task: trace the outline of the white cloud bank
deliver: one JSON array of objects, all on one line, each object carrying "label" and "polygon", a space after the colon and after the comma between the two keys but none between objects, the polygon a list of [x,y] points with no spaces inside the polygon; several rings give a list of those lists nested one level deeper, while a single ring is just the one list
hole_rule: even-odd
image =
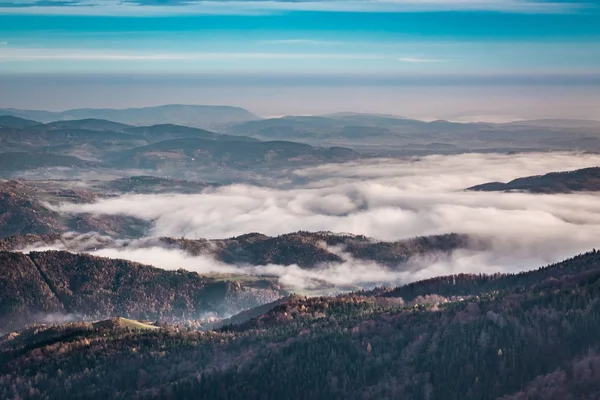
[{"label": "white cloud bank", "polygon": [[136,260],[165,268],[183,268],[204,272],[210,271],[278,274],[285,284],[307,287],[311,279],[319,279],[339,286],[369,282],[406,282],[449,273],[515,271],[536,268],[600,246],[600,196],[592,193],[560,195],[537,195],[521,193],[465,192],[463,188],[490,181],[507,181],[521,176],[600,165],[600,155],[563,153],[538,153],[517,155],[477,154],[450,156],[433,156],[407,160],[374,160],[367,163],[331,164],[294,171],[293,176],[306,182],[289,189],[234,185],[206,191],[198,195],[137,195],[104,200],[94,204],[62,205],[60,210],[72,213],[86,212],[108,214],[123,214],[154,221],[153,236],[221,238],[254,232],[276,235],[300,230],[346,232],[362,234],[382,240],[398,240],[416,236],[457,232],[476,236],[489,244],[486,250],[458,250],[449,255],[436,254],[411,261],[401,272],[391,272],[383,267],[348,258],[344,264],[327,266],[313,271],[304,271],[299,268],[275,266],[259,267],[235,267],[218,263],[209,257],[191,258],[179,251],[160,249],[143,250],[119,249],[102,250],[97,254]]},{"label": "white cloud bank", "polygon": [[402,58],[398,58],[398,61],[406,63],[436,63],[445,62],[442,60],[432,59],[428,59],[419,57],[400,57]]}]

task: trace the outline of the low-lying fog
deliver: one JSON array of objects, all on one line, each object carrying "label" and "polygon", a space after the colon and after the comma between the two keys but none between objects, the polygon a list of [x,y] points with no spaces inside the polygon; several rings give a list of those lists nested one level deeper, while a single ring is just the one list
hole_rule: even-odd
[{"label": "low-lying fog", "polygon": [[393,284],[458,272],[512,272],[539,267],[597,247],[600,235],[600,198],[595,193],[545,195],[520,193],[468,192],[464,188],[491,181],[507,181],[519,177],[600,165],[600,155],[565,153],[531,153],[514,155],[476,154],[449,156],[431,156],[407,160],[388,159],[372,160],[366,163],[331,164],[289,172],[291,179],[269,188],[244,185],[234,185],[211,189],[199,195],[134,195],[105,200],[92,204],[64,204],[59,209],[71,213],[123,214],[154,221],[152,235],[196,238],[223,238],[253,232],[275,235],[301,230],[344,232],[360,234],[387,241],[426,235],[456,232],[478,237],[488,244],[485,250],[458,250],[449,255],[433,254],[427,257],[411,260],[403,272],[392,272],[383,267],[346,257],[345,263],[308,271],[295,267],[272,266],[256,267],[224,265],[207,256],[190,257],[179,251],[155,247],[148,249],[105,249],[94,252],[99,255],[129,259],[171,269],[180,267],[201,272],[208,271],[278,275],[284,284],[297,287],[311,287],[311,279],[320,279],[336,285],[345,285],[377,282]]}]

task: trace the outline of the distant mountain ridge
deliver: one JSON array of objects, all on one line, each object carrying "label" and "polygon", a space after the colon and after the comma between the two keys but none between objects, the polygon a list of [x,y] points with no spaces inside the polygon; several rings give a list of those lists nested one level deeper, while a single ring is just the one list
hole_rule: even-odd
[{"label": "distant mountain ridge", "polygon": [[507,183],[497,182],[492,182],[479,185],[468,188],[468,190],[475,191],[521,191],[535,193],[564,193],[588,191],[600,191],[600,167],[591,167],[572,171],[558,172],[553,172],[543,175],[525,177],[516,179]]},{"label": "distant mountain ridge", "polygon": [[[355,151],[339,146],[313,146],[292,141],[262,141],[248,136],[219,133],[199,128],[169,123],[135,126],[96,118],[35,123],[13,117],[0,118],[0,122],[5,119],[7,127],[0,126],[0,144],[3,151],[0,155],[0,175],[4,172],[10,177],[18,176],[21,171],[34,170],[43,173],[42,168],[67,167],[95,168],[134,168],[149,169],[163,175],[185,176],[185,171],[197,173],[199,167],[209,168],[213,167],[239,169],[279,165],[285,166],[327,162],[340,162],[354,160],[361,156]],[[36,153],[35,157],[27,156]]]},{"label": "distant mountain ridge", "polygon": [[2,113],[0,110],[0,128],[22,128],[38,124],[40,122],[21,118],[10,115],[2,115]]},{"label": "distant mountain ridge", "polygon": [[393,270],[402,270],[411,257],[439,253],[449,254],[454,250],[470,248],[475,249],[484,244],[467,235],[454,233],[429,236],[423,236],[391,242],[380,241],[363,236],[326,232],[309,232],[301,231],[273,237],[257,233],[252,233],[226,239],[192,239],[163,237],[128,240],[103,237],[94,234],[72,235],[61,235],[58,230],[51,233],[36,233],[0,238],[0,250],[21,250],[38,247],[57,247],[77,252],[83,252],[107,248],[131,249],[160,248],[182,250],[190,256],[209,255],[224,263],[234,265],[267,265],[274,264],[286,266],[296,265],[305,269],[317,268],[328,264],[343,263],[349,257],[365,262],[374,262]]},{"label": "distant mountain ridge", "polygon": [[270,141],[210,140],[195,138],[183,138],[166,140],[108,155],[103,160],[106,164],[114,167],[125,168],[158,169],[165,167],[176,168],[199,166],[224,166],[243,169],[257,166],[282,164],[287,166],[319,162],[333,162],[350,161],[360,158],[359,154],[348,148],[342,147],[336,147],[320,148],[301,143],[288,141]]},{"label": "distant mountain ridge", "polygon": [[197,105],[162,105],[164,106],[118,109],[96,109],[92,108],[76,109],[55,112],[38,110],[0,109],[0,115],[6,115],[43,122],[51,122],[61,120],[96,119],[102,119],[132,125],[151,125],[169,123],[206,128],[210,128],[220,124],[240,122],[260,119],[255,115],[241,107],[227,106]]}]

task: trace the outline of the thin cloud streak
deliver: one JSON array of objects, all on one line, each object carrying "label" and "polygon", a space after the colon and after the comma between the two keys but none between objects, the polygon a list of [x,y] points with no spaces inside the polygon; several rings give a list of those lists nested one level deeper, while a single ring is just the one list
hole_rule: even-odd
[{"label": "thin cloud streak", "polygon": [[[298,45],[307,44],[315,45],[319,44],[323,44],[323,42],[321,41],[309,39],[281,39],[279,40],[267,40],[261,41],[261,43],[274,44],[286,44],[284,45],[293,44],[300,44]],[[331,42],[326,42],[329,43]]]},{"label": "thin cloud streak", "polygon": [[428,12],[451,11],[493,11],[519,13],[544,13],[544,14],[577,12],[590,6],[589,3],[561,2],[560,1],[544,2],[529,0],[470,0],[454,1],[432,0],[402,0],[374,1],[358,0],[338,1],[334,0],[324,1],[222,1],[218,0],[179,2],[174,2],[170,5],[160,4],[150,1],[138,1],[122,2],[109,0],[81,1],[74,3],[67,3],[63,5],[41,2],[30,2],[26,4],[14,2],[10,7],[8,2],[4,2],[5,6],[0,8],[0,13],[9,14],[61,14],[84,15],[189,15],[193,14],[242,15],[259,15],[282,11],[360,12]]},{"label": "thin cloud streak", "polygon": [[434,63],[445,62],[444,60],[430,59],[414,57],[401,57],[403,58],[398,58],[398,61],[408,63]]},{"label": "thin cloud streak", "polygon": [[32,49],[11,48],[7,49],[0,49],[0,61],[30,61],[45,60],[118,61],[130,60],[135,61],[165,61],[221,60],[244,59],[284,59],[363,60],[392,59],[392,57],[366,54],[343,54],[321,53],[291,53],[263,52],[245,53],[223,52],[177,53],[152,54],[144,53],[127,53],[99,51],[90,51],[79,49]]}]

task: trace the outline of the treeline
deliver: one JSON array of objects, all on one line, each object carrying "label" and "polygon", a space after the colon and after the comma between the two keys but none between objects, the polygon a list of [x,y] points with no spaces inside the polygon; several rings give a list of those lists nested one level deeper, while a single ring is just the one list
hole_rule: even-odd
[{"label": "treeline", "polygon": [[[600,269],[600,252],[595,249],[589,252],[576,256],[568,260],[530,271],[513,274],[502,274],[498,273],[490,275],[482,274],[460,274],[438,277],[416,282],[387,291],[383,290],[382,296],[389,297],[400,297],[407,301],[411,300],[419,296],[424,296],[434,294],[444,296],[469,296],[509,289],[528,288],[537,285],[551,285],[555,280],[559,280],[569,276],[589,271],[593,273]],[[374,293],[382,292],[382,289],[375,289]]]},{"label": "treeline", "polygon": [[297,265],[304,268],[313,268],[328,263],[339,263],[345,260],[338,254],[325,246],[338,247],[351,256],[357,259],[374,261],[392,268],[401,268],[403,263],[413,256],[438,252],[450,252],[459,248],[465,248],[474,244],[468,236],[454,233],[449,234],[421,237],[393,242],[382,242],[359,235],[349,235],[326,232],[312,232],[300,231],[273,237],[256,233],[220,240],[161,238],[165,245],[176,246],[193,255],[211,252],[222,262],[234,264],[245,263],[253,265],[266,265],[270,264],[287,265]]},{"label": "treeline", "polygon": [[577,170],[554,172],[543,175],[525,177],[516,179],[507,183],[496,182],[492,182],[472,187],[470,190],[485,191],[499,191],[520,190],[535,193],[566,193],[582,191],[596,191],[600,190],[600,167],[592,167]]}]

